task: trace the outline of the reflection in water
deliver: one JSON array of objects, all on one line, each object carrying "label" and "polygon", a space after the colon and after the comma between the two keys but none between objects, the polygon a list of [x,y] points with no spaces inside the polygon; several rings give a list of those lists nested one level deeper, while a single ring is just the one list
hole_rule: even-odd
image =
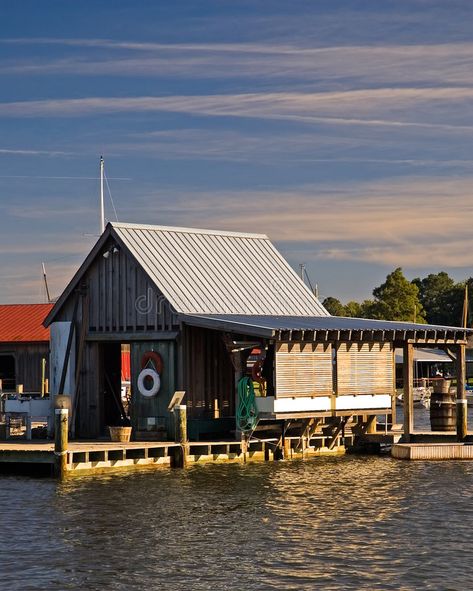
[{"label": "reflection in water", "polygon": [[468,565],[470,552],[468,541],[473,511],[468,501],[473,479],[473,465],[467,462],[411,463],[384,458],[343,457],[297,462],[197,467],[186,471],[169,471],[98,478],[80,478],[59,486],[54,481],[11,477],[1,478],[1,497],[0,588],[15,590],[41,589],[122,590],[128,589],[209,590],[321,589],[326,590],[473,589],[473,578]]}]

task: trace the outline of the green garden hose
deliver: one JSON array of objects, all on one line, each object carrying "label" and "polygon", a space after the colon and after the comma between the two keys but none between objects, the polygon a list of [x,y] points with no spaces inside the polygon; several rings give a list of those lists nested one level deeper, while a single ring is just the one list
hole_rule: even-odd
[{"label": "green garden hose", "polygon": [[242,377],[238,383],[238,405],[236,419],[237,429],[244,433],[248,433],[254,430],[256,426],[258,413],[256,405],[254,388],[252,379],[248,377]]}]

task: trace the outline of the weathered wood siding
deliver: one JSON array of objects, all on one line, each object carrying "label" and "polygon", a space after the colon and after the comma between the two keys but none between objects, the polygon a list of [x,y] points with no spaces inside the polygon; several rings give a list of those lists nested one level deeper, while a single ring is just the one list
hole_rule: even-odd
[{"label": "weathered wood siding", "polygon": [[[15,362],[15,377],[16,385],[23,384],[25,393],[28,392],[37,393],[41,392],[41,385],[42,359],[45,358],[47,362],[46,369],[46,378],[49,374],[49,343],[2,343],[0,346],[0,355],[13,355]],[[3,385],[5,390],[14,390],[15,386],[7,382]]]},{"label": "weathered wood siding", "polygon": [[[88,288],[89,300],[88,322],[90,335],[108,333],[126,332],[131,333],[174,330],[178,325],[177,318],[167,300],[148,278],[144,272],[127,253],[121,250],[113,253],[113,244],[108,244],[92,263],[82,282]],[[56,320],[72,320],[75,295],[72,295],[64,305]],[[103,252],[109,251],[109,257],[103,258]],[[82,316],[81,306],[79,306],[79,322]]]},{"label": "weathered wood siding", "polygon": [[220,417],[230,417],[235,415],[235,375],[233,366],[220,332],[186,326],[183,331],[183,388],[186,392],[185,402],[188,408],[189,418],[213,419],[215,400],[217,400]]},{"label": "weathered wood siding", "polygon": [[337,373],[336,378],[338,395],[352,395],[363,394],[367,395],[384,394],[392,394],[394,387],[394,351],[392,343],[341,343],[337,345],[336,360]]},{"label": "weathered wood siding", "polygon": [[285,397],[326,396],[333,394],[332,344],[323,344],[292,342],[290,343],[277,343],[276,348],[276,397],[280,398]]},{"label": "weathered wood siding", "polygon": [[[156,431],[163,428],[170,434],[173,429],[172,418],[167,408],[176,388],[176,343],[172,341],[158,341],[156,342],[137,342],[131,344],[131,396],[131,419],[133,428],[138,431]],[[161,355],[163,362],[163,369],[160,376],[161,382],[159,393],[152,397],[143,396],[139,391],[137,385],[138,376],[142,369],[142,358],[145,352],[154,351]],[[148,424],[148,418],[152,419],[153,424]]]},{"label": "weathered wood siding", "polygon": [[100,371],[100,356],[99,343],[93,342],[86,342],[84,350],[77,413],[77,418],[76,422],[77,434],[83,437],[88,437],[95,438],[100,435],[102,418],[100,414],[100,393],[103,386],[101,382]]}]

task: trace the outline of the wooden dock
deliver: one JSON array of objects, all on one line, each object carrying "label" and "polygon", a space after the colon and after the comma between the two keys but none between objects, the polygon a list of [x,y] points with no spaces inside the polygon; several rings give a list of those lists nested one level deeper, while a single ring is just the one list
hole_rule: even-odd
[{"label": "wooden dock", "polygon": [[[109,441],[69,441],[67,449],[65,467],[65,476],[78,476],[86,474],[99,474],[111,472],[159,468],[172,468],[176,451],[181,449],[181,444],[172,442],[145,442],[113,443]],[[243,451],[241,441],[229,441],[191,442],[187,443],[186,465],[209,463],[230,462],[271,461],[277,459],[274,440],[250,440],[248,448]],[[0,442],[0,469],[30,466],[32,473],[36,467],[44,472],[53,474],[56,458],[53,441],[31,441],[19,440],[14,442]],[[284,459],[301,459],[323,455],[339,455],[346,452],[343,444],[332,448],[324,447],[309,447],[302,451],[288,445],[285,450]]]},{"label": "wooden dock", "polygon": [[454,442],[435,442],[427,443],[400,443],[393,445],[391,454],[395,458],[409,460],[473,460],[473,443],[469,442],[462,443]]}]

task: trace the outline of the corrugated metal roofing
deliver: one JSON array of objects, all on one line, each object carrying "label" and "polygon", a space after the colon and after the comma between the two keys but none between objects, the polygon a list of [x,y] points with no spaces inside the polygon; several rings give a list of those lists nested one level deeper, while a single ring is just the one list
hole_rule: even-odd
[{"label": "corrugated metal roofing", "polygon": [[[421,362],[447,363],[451,363],[452,360],[445,351],[438,349],[430,349],[416,348],[414,351],[414,361]],[[400,348],[395,350],[395,357],[396,363],[402,363],[403,359],[403,352],[402,348]]]},{"label": "corrugated metal roofing", "polygon": [[111,227],[178,313],[195,314],[230,314],[306,315],[328,316],[327,312],[265,235],[118,223],[113,223]]},{"label": "corrugated metal roofing", "polygon": [[248,315],[218,314],[220,315],[187,315],[182,317],[183,321],[189,324],[226,329],[240,330],[244,333],[246,329],[251,329],[251,334],[255,334],[260,329],[262,336],[279,331],[291,331],[306,330],[311,331],[324,330],[345,331],[349,330],[358,331],[390,331],[394,330],[405,331],[454,331],[464,333],[473,333],[471,329],[458,328],[414,323],[352,318],[332,316],[314,316]]},{"label": "corrugated metal roofing", "polygon": [[49,329],[43,327],[42,323],[49,312],[50,312],[54,304],[13,304],[11,305],[0,305],[0,342],[45,342],[49,341]]}]

